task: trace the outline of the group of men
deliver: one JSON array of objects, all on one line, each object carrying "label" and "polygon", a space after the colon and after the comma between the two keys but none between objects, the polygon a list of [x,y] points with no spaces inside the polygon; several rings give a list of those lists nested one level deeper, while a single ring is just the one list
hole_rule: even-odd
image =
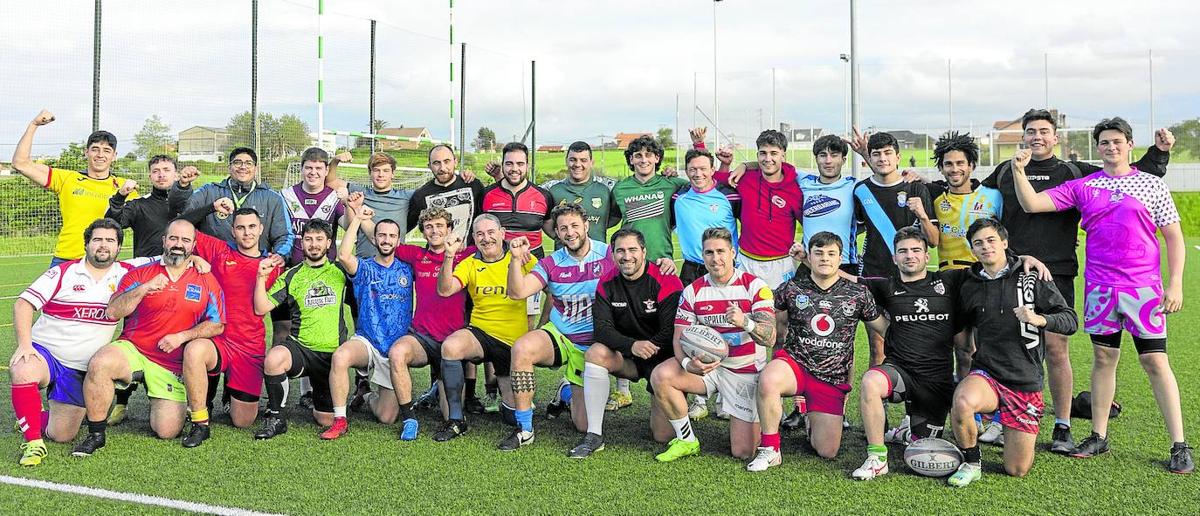
[{"label": "group of men", "polygon": [[[517,142],[504,146],[488,187],[458,167],[452,147],[438,144],[428,152],[432,179],[414,193],[394,186],[395,160],[384,152],[370,156],[368,186],[339,180],[336,165],[351,158],[314,148],[302,153],[302,183],[276,192],[257,180],[255,152],[241,147],[229,153],[229,178],[190,192],[195,173],[176,177],[171,158],[151,159],[152,196],[128,201],[137,188],[111,174],[116,138],[99,131],[87,140],[87,173],[52,169],[28,159],[33,133],[54,118],[45,110],[32,121],[12,160],[17,171],[59,194],[65,222],[52,266],[18,299],[14,321],[18,347],[11,362],[14,410],[25,437],[21,464],[37,465],[46,453],[42,437],[70,442],[86,416],[87,434],[72,454],[85,457],[104,446],[115,389],[142,382],[150,399],[150,425],[161,438],[174,438],[191,422],[182,444],[191,448],[205,441],[221,375],[234,426],[252,426],[264,388],[268,399],[256,440],[286,433],[290,378],[307,378],[320,439],[339,439],[349,432],[348,406],[362,406],[384,424],[400,423],[400,440],[418,439],[410,369],[429,366],[444,406],[434,441],[449,441],[469,431],[466,414],[488,411],[475,395],[475,364],[487,363],[497,412],[511,429],[497,447],[511,452],[534,442],[533,399],[538,367],[560,369],[564,380],[550,408],[568,406],[582,439],[567,455],[583,459],[604,448],[604,412],[630,404],[627,381],[610,394],[609,378],[648,382],[651,434],[667,446],[655,459],[666,463],[701,451],[692,423],[710,395],[729,422],[730,453],[756,472],[781,464],[780,424],[802,420],[815,453],[830,459],[840,451],[859,320],[870,334],[870,367],[861,379],[858,399],[867,440],[865,462],[850,476],[865,481],[888,472],[886,444],[942,435],[948,417],[965,461],[948,481],[962,487],[981,477],[979,440],[994,433],[1009,475],[1029,472],[1042,413],[1043,378],[1048,375],[1056,416],[1050,451],[1086,458],[1108,452],[1107,421],[1122,330],[1131,334],[1173,443],[1167,469],[1183,474],[1194,469],[1182,426],[1178,390],[1166,356],[1166,316],[1182,306],[1183,246],[1178,214],[1162,179],[1174,136],[1161,129],[1143,159],[1131,164],[1132,130],[1120,117],[1100,122],[1092,133],[1104,166],[1057,159],[1057,120],[1045,110],[1030,110],[1022,120],[1025,147],[982,182],[971,179],[980,151],[969,135],[949,133],[938,140],[934,159],[945,180],[929,184],[899,170],[901,146],[889,133],[820,138],[812,146],[818,173],[805,175],[785,161],[788,139],[773,129],[758,136],[756,161],[735,166],[730,150],[706,151],[702,127],[694,130],[683,179],[661,169],[665,149],[650,136],[635,139],[624,152],[631,175],[613,184],[592,173],[591,148],[579,141],[566,150],[567,178],[541,188],[529,178],[529,149]],[[1084,328],[1093,341],[1092,435],[1075,445],[1070,430],[1071,372],[1065,337],[1075,332],[1075,246],[1080,220],[1087,233]],[[688,357],[679,343],[686,327],[712,327],[728,345],[728,357],[711,363]],[[852,149],[867,160],[873,175],[858,182],[841,174]],[[117,262],[125,227],[132,227],[141,262]],[[904,403],[907,417],[887,432],[884,402]],[[1157,231],[1167,243],[1168,278],[1160,276]],[[411,226],[423,233],[425,246],[403,243]],[[274,338],[268,349],[263,317],[272,313]],[[351,400],[350,369],[365,376]],[[782,397],[794,397],[793,415],[783,417]],[[931,247],[938,249],[938,271],[928,271]],[[542,251],[543,233],[554,239],[554,252]],[[47,389],[51,410],[42,411],[40,389]],[[684,263],[676,270],[673,248],[678,243]]]}]

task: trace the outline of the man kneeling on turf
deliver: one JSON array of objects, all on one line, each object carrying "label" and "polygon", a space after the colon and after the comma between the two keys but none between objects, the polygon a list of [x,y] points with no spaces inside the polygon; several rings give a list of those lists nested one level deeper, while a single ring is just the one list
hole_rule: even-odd
[{"label": "man kneeling on turf", "polygon": [[282,344],[271,348],[265,358],[264,375],[268,404],[262,427],[253,436],[257,439],[269,439],[287,431],[287,423],[282,411],[287,398],[289,378],[308,377],[313,387],[313,418],[321,426],[332,426],[334,418],[332,399],[328,383],[333,353],[347,336],[343,307],[347,281],[343,271],[326,258],[333,239],[333,231],[330,223],[313,218],[302,229],[301,243],[304,253],[304,262],[291,267],[268,288],[265,280],[282,260],[278,255],[273,255],[261,263],[254,293],[254,308],[257,315],[264,316],[280,304],[287,304],[293,323],[289,334]]},{"label": "man kneeling on turf", "polygon": [[[665,451],[655,457],[663,463],[699,453],[700,446],[689,422],[685,393],[709,396],[720,391],[723,409],[730,415],[730,442],[732,456],[749,459],[758,443],[759,417],[754,398],[759,374],[766,362],[767,349],[775,343],[775,315],[772,307],[773,295],[766,283],[750,274],[734,268],[735,251],[731,232],[727,228],[712,227],[702,233],[703,260],[708,273],[683,289],[676,317],[673,339],[674,360],[667,360],[654,369],[651,378],[655,399],[676,434]],[[729,356],[720,362],[705,363],[693,360],[682,352],[680,338],[684,329],[693,324],[709,326],[719,332],[729,345]],[[670,437],[668,432],[655,432],[654,437],[661,442]],[[777,408],[774,418],[777,425],[779,417]]]},{"label": "man kneeling on turf", "polygon": [[182,375],[184,346],[192,340],[210,338],[222,333],[226,319],[223,293],[214,276],[201,273],[188,265],[195,243],[195,226],[184,220],[176,220],[169,225],[163,238],[164,251],[160,263],[149,264],[133,270],[124,276],[108,304],[107,317],[111,320],[125,319],[121,338],[100,349],[90,361],[84,387],[88,424],[88,436],[73,449],[74,456],[89,456],[104,446],[108,412],[114,395],[114,383],[128,384],[135,380],[145,384],[150,401],[150,425],[156,436],[165,439],[174,438],[182,431],[186,413],[186,395]]},{"label": "man kneeling on turf", "polygon": [[757,405],[762,422],[762,443],[755,458],[747,466],[747,471],[762,471],[781,463],[779,426],[781,421],[781,396],[804,396],[808,409],[807,423],[809,442],[820,457],[828,459],[835,458],[842,437],[845,400],[851,389],[850,382],[856,329],[859,321],[864,321],[870,329],[883,334],[887,327],[866,287],[839,276],[843,244],[838,236],[829,232],[819,232],[809,239],[807,254],[810,270],[808,274],[798,274],[781,285],[774,293],[774,308],[778,310],[780,325],[786,320],[786,332],[782,346],[760,375],[757,390]]},{"label": "man kneeling on turf", "polygon": [[1054,283],[1021,271],[1022,259],[1008,252],[1008,232],[995,218],[977,219],[969,226],[966,237],[979,262],[970,268],[970,275],[960,290],[959,315],[963,324],[974,331],[977,348],[972,361],[973,370],[958,385],[954,394],[951,416],[955,437],[964,456],[964,462],[948,480],[950,486],[961,487],[981,478],[981,459],[974,415],[999,410],[1004,432],[1004,468],[1008,474],[1019,477],[1026,475],[1033,464],[1035,443],[1044,406],[1042,395],[1044,376],[1042,365],[1047,331],[1069,336],[1077,330],[1076,314],[1066,303]]},{"label": "man kneeling on turf", "polygon": [[[607,400],[610,373],[621,379],[632,380],[649,379],[654,368],[674,356],[671,340],[682,287],[679,277],[663,273],[656,264],[645,261],[645,237],[635,229],[621,229],[612,235],[610,250],[620,272],[599,284],[593,309],[595,343],[586,351],[583,373],[583,396],[587,417],[587,433],[581,442],[567,453],[570,458],[585,458],[603,448],[602,426]],[[672,430],[656,403],[651,405],[651,424],[660,434],[669,435]]]}]

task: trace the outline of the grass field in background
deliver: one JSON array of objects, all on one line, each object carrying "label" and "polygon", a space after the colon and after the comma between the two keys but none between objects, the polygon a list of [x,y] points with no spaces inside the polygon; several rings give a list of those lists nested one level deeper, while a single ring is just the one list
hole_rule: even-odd
[{"label": "grass field in background", "polygon": [[[743,462],[728,456],[727,423],[710,418],[695,423],[704,453],[669,464],[657,464],[652,455],[663,448],[649,439],[647,423],[649,401],[642,381],[634,385],[635,405],[605,417],[606,449],[581,462],[564,457],[579,438],[568,419],[545,420],[540,409],[536,415],[537,441],[515,453],[494,450],[506,430],[495,416],[473,416],[469,434],[446,444],[429,439],[439,422],[435,413],[420,412],[421,438],[409,444],[396,440],[397,427],[377,424],[362,414],[351,414],[351,433],[334,442],[317,439],[318,427],[299,409],[291,413],[289,433],[267,442],[253,441],[250,430],[233,429],[224,416],[216,418],[212,438],[199,448],[185,451],[176,440],[165,441],[150,437],[144,391],[133,396],[132,421],[110,430],[108,446],[89,459],[70,458],[70,444],[50,444],[48,457],[40,468],[24,469],[16,464],[20,436],[13,431],[7,377],[0,381],[0,474],[117,490],[262,511],[300,514],[355,513],[775,513],[1142,513],[1185,513],[1200,497],[1200,477],[1171,475],[1162,468],[1170,443],[1131,344],[1127,343],[1118,378],[1118,397],[1125,411],[1109,425],[1113,453],[1082,461],[1039,452],[1032,472],[1024,479],[1007,478],[1000,469],[1000,448],[984,445],[985,478],[962,491],[949,489],[942,480],[914,476],[902,464],[901,449],[893,448],[890,457],[893,474],[864,484],[848,478],[864,457],[864,441],[857,407],[848,412],[851,423],[836,461],[817,459],[801,434],[784,434],[784,465],[759,474],[745,473]],[[1200,351],[1187,336],[1200,333],[1200,276],[1193,265],[1185,275],[1185,310],[1170,317],[1170,352],[1182,394],[1186,429],[1194,435],[1200,428]],[[166,511],[92,498],[0,485],[0,508],[50,508],[57,513],[119,514]],[[15,346],[10,326],[13,298],[45,267],[45,258],[0,258],[5,280],[0,284],[0,356],[8,357]],[[1088,388],[1092,350],[1082,334],[1071,337],[1076,392]],[[546,406],[558,377],[553,370],[539,370],[538,406]],[[856,369],[860,376],[868,360],[863,331],[858,334]],[[1200,238],[1188,239],[1188,259],[1196,263]],[[426,369],[413,371],[417,391],[428,384]],[[1090,430],[1088,421],[1075,421],[1075,436],[1080,439]],[[1046,417],[1038,445],[1048,444],[1051,419]],[[898,407],[892,407],[890,421],[899,420]]]}]

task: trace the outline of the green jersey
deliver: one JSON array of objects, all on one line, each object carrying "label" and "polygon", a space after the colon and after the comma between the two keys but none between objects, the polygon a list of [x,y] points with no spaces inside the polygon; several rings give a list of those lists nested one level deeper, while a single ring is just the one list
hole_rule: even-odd
[{"label": "green jersey", "polygon": [[614,186],[612,192],[614,198],[612,216],[619,217],[625,221],[621,227],[635,229],[643,233],[646,241],[646,259],[652,261],[665,257],[673,258],[672,229],[674,225],[671,206],[673,196],[676,192],[687,188],[690,184],[686,179],[675,177],[669,178],[657,174],[644,183],[638,181],[635,175],[619,180]]},{"label": "green jersey", "polygon": [[303,262],[289,269],[273,283],[268,292],[274,305],[287,304],[292,320],[291,337],[305,347],[317,352],[332,352],[347,339],[347,328],[343,313],[347,279],[341,268],[330,261],[315,267]]},{"label": "green jersey", "polygon": [[[602,242],[607,242],[607,229],[615,224],[620,217],[612,212],[613,199],[611,190],[615,182],[611,178],[594,177],[583,184],[571,183],[569,179],[550,181],[542,186],[551,193],[554,205],[573,203],[582,207],[586,215],[589,226],[588,236],[592,239]],[[562,248],[561,244],[555,240],[555,249]]]}]

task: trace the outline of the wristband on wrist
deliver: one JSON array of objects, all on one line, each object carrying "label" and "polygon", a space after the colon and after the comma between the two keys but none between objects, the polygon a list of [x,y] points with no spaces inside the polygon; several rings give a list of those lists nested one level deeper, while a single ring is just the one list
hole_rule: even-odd
[{"label": "wristband on wrist", "polygon": [[689,365],[692,359],[691,357],[685,357],[684,359],[680,361],[680,365],[682,369],[687,370],[687,366]]},{"label": "wristband on wrist", "polygon": [[753,332],[756,327],[756,322],[748,317],[747,317],[744,325],[743,326],[743,330],[747,332]]}]

